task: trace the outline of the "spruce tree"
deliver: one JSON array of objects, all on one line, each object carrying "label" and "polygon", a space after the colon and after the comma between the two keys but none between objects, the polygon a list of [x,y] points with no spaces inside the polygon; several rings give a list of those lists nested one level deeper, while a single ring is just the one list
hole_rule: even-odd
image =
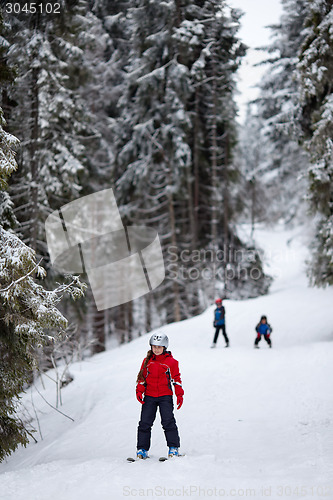
[{"label": "spruce tree", "polygon": [[[14,205],[7,192],[7,180],[15,169],[15,163],[13,155],[9,149],[7,152],[7,157],[6,164],[9,169],[6,175],[4,170],[0,182],[0,225],[6,229],[13,227],[16,222],[16,218],[14,214]],[[1,94],[0,98],[6,107],[8,100],[8,95],[7,88],[13,82],[15,75],[15,69],[8,64],[8,54],[9,43],[6,37],[7,31],[4,24],[2,13],[0,8],[0,88]],[[3,110],[1,110],[0,123],[3,125],[5,121]]]},{"label": "spruce tree", "polygon": [[[75,280],[67,285],[58,286],[56,290],[52,292],[48,291],[34,278],[39,276],[39,280],[46,276],[45,270],[37,262],[35,252],[12,233],[0,227],[0,372],[0,462],[20,445],[27,445],[29,432],[17,412],[20,394],[31,379],[32,368],[35,364],[37,347],[51,341],[65,331],[68,322],[57,307],[61,298],[67,290],[75,299],[82,294],[82,288],[79,281]],[[17,168],[14,149],[18,147],[18,139],[4,131],[4,121],[1,117],[0,130],[0,181],[2,189],[11,173]],[[2,111],[0,107],[0,115],[2,118]]]},{"label": "spruce tree", "polygon": [[87,185],[88,172],[91,167],[89,161],[90,156],[91,138],[97,136],[89,122],[90,118],[77,91],[78,87],[84,83],[87,77],[82,50],[79,45],[78,38],[81,28],[80,13],[84,6],[81,2],[64,2],[61,16],[46,14],[13,16],[8,19],[11,27],[8,37],[11,47],[9,53],[9,62],[18,68],[17,79],[11,93],[13,104],[8,121],[11,130],[26,146],[19,154],[20,171],[13,178],[11,192],[20,226],[20,232],[25,242],[36,250],[39,255],[47,258],[43,223],[50,212],[79,196],[83,185]]},{"label": "spruce tree", "polygon": [[[230,247],[234,250],[244,246],[235,234],[234,215],[238,201],[234,183],[237,178],[237,167],[233,160],[233,150],[236,140],[236,109],[233,99],[235,88],[234,76],[246,48],[237,37],[240,13],[221,2],[211,0],[204,2],[156,2],[141,0],[129,11],[129,22],[132,30],[131,47],[123,95],[118,104],[121,115],[114,125],[116,153],[115,160],[115,172],[119,178],[116,185],[118,196],[123,212],[130,223],[138,222],[155,227],[162,238],[168,277],[153,298],[162,321],[178,320],[199,311],[219,290],[221,282],[226,282],[225,273],[215,288],[216,262],[210,263],[204,258],[195,262],[182,260],[183,251],[188,252],[209,250],[213,256],[215,251]],[[237,263],[227,261],[230,252],[225,251],[224,269],[236,267]],[[201,279],[200,275],[208,265],[212,280]],[[232,293],[237,286],[237,278],[230,287]],[[192,271],[198,275],[194,279],[188,274]],[[201,294],[201,305],[197,299]]]},{"label": "spruce tree", "polygon": [[[18,138],[5,131],[6,124],[0,107],[0,274],[0,461],[13,452],[18,446],[27,444],[31,433],[19,414],[19,404],[20,394],[31,380],[32,371],[37,361],[37,350],[39,346],[53,341],[65,331],[68,322],[57,307],[62,296],[67,292],[76,298],[82,295],[82,285],[76,279],[67,285],[58,286],[53,292],[48,291],[40,284],[45,275],[45,271],[36,258],[35,252],[14,235],[11,229],[16,222],[13,212],[13,203],[7,191],[10,178],[17,168],[15,155],[19,145]],[[3,37],[3,25],[0,18],[1,64],[0,80],[3,103],[8,104],[8,88],[15,74],[7,59],[7,55],[10,45]]]},{"label": "spruce tree", "polygon": [[[9,191],[15,204],[15,211],[19,224],[17,231],[24,242],[36,250],[38,256],[43,258],[47,271],[47,282],[51,289],[62,278],[50,265],[45,238],[44,224],[48,214],[76,198],[105,188],[107,173],[109,178],[112,159],[107,131],[108,125],[106,118],[101,115],[98,89],[110,87],[105,78],[102,56],[107,37],[101,23],[91,11],[88,2],[83,0],[61,2],[60,14],[43,13],[28,15],[6,16],[9,27],[8,39],[10,43],[9,60],[17,69],[17,78],[14,86],[10,89],[11,105],[8,111],[8,125],[26,146],[19,151],[18,158],[20,169],[13,177]],[[87,334],[85,325],[90,324],[83,301],[74,304],[65,300],[61,307],[76,325],[77,339]],[[97,314],[94,302],[87,307]],[[102,83],[97,79],[103,74]],[[94,329],[90,335],[96,335]]]},{"label": "spruce tree", "polygon": [[333,74],[333,42],[332,27],[333,5],[331,0],[319,0],[308,5],[308,15],[306,21],[306,37],[301,46],[298,70],[300,85],[300,114],[299,119],[303,134],[302,140],[311,158],[311,165],[309,169],[309,196],[312,210],[317,216],[317,227],[315,241],[312,248],[313,254],[309,269],[309,275],[312,283],[318,286],[333,285],[333,256],[332,252],[333,242],[333,161],[332,150],[333,120],[332,116],[333,104],[332,82]]},{"label": "spruce tree", "polygon": [[[299,49],[304,37],[304,24],[305,23],[307,0],[283,0],[283,12],[279,24],[270,27],[272,34],[272,42],[265,48],[268,53],[268,57],[265,62],[267,68],[259,85],[260,90],[258,99],[251,108],[252,113],[260,123],[256,140],[244,148],[245,160],[252,149],[257,152],[257,162],[254,166],[253,176],[258,187],[262,186],[261,194],[268,221],[276,221],[282,219],[286,221],[302,220],[307,209],[304,199],[307,186],[306,170],[309,163],[309,157],[301,146],[299,138],[299,128],[297,124],[298,104],[298,84],[296,76]],[[246,121],[244,125],[245,133],[251,134],[251,122]]]}]

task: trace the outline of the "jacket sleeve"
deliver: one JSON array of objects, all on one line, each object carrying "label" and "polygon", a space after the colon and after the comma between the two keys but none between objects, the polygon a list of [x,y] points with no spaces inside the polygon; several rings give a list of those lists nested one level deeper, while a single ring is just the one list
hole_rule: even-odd
[{"label": "jacket sleeve", "polygon": [[179,362],[174,359],[172,364],[171,365],[170,369],[171,373],[171,381],[174,387],[175,392],[176,396],[182,396],[184,395],[184,391],[182,387],[181,374],[180,376],[179,366]]},{"label": "jacket sleeve", "polygon": [[[142,396],[145,392],[146,386],[146,384],[144,380],[140,381],[138,381],[136,385],[136,390],[137,394],[138,392],[142,394]],[[141,369],[142,371],[145,360],[145,359],[144,359],[141,365],[140,371]]]}]

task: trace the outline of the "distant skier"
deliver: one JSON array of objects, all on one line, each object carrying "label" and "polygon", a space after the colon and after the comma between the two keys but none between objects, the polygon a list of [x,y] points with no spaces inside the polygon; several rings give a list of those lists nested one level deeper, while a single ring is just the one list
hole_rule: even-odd
[{"label": "distant skier", "polygon": [[263,335],[270,348],[272,347],[272,343],[270,337],[270,335],[272,331],[272,327],[268,324],[266,315],[262,315],[260,321],[255,328],[256,332],[257,332],[257,336],[255,340],[254,346],[255,348],[259,348],[258,344],[261,340],[262,335]]},{"label": "distant skier", "polygon": [[161,418],[161,422],[169,449],[169,458],[179,455],[180,440],[175,418],[173,412],[173,396],[172,383],[177,399],[177,410],[182,406],[184,392],[182,386],[181,378],[178,361],[174,359],[170,351],[166,350],[169,342],[167,337],[163,332],[158,332],[151,336],[149,343],[151,347],[142,363],[137,379],[136,394],[138,401],[142,404],[141,417],[138,427],[137,440],[137,458],[145,459],[148,458],[148,451],[150,447],[151,435],[151,430],[156,416],[157,408],[159,408]]},{"label": "distant skier", "polygon": [[222,333],[224,337],[226,343],[225,347],[229,347],[229,341],[228,337],[226,333],[225,318],[225,309],[223,305],[222,304],[222,299],[219,298],[215,300],[216,308],[214,312],[214,321],[213,325],[215,328],[215,332],[212,346],[211,347],[215,349],[220,330],[222,330]]}]

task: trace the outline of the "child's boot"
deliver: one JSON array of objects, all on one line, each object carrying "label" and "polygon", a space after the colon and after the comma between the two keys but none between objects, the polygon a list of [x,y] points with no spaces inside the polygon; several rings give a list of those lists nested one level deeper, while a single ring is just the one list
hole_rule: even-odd
[{"label": "child's boot", "polygon": [[137,458],[141,459],[145,459],[149,458],[148,453],[148,451],[144,449],[140,449],[138,450],[137,451]]}]

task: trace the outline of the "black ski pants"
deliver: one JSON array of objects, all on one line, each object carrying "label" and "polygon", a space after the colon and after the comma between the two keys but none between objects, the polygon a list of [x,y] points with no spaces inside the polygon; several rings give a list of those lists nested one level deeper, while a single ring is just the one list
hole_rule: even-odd
[{"label": "black ski pants", "polygon": [[[268,334],[264,335],[263,335],[265,339],[269,346],[270,345],[271,345],[270,335]],[[258,334],[255,340],[255,345],[259,345],[258,344],[261,340],[262,335]]]},{"label": "black ski pants", "polygon": [[137,449],[142,449],[149,450],[151,438],[151,430],[156,416],[157,408],[159,408],[161,418],[161,422],[165,435],[168,447],[180,447],[180,440],[175,418],[173,412],[173,397],[169,395],[157,397],[145,396],[141,412],[141,418],[138,426],[137,439]]},{"label": "black ski pants", "polygon": [[215,345],[216,343],[219,335],[219,331],[222,330],[222,333],[224,337],[226,343],[229,343],[229,341],[228,337],[226,333],[226,329],[225,324],[221,324],[223,325],[217,325],[216,328],[214,337],[213,342]]}]

